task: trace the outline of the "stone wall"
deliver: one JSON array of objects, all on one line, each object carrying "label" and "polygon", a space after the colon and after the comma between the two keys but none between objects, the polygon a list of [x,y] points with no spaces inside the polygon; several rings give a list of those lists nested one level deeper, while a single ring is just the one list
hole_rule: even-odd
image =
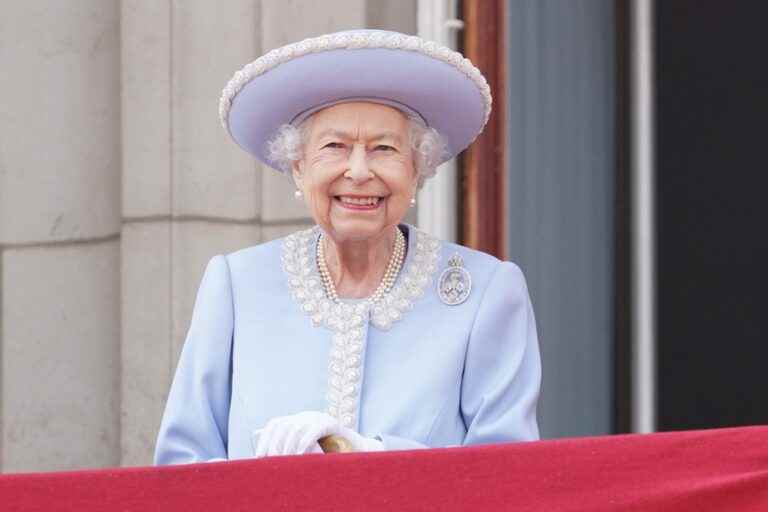
[{"label": "stone wall", "polygon": [[265,241],[311,224],[307,210],[294,200],[289,180],[263,168],[228,140],[218,122],[218,96],[235,69],[275,46],[332,31],[363,27],[387,28],[415,34],[417,0],[382,2],[371,0],[294,1],[278,0],[230,0],[225,3],[202,0],[82,0],[70,3],[28,0],[4,4],[0,20],[0,93],[4,99],[0,112],[0,470],[7,472],[150,464],[157,430],[204,266],[211,256]]}]

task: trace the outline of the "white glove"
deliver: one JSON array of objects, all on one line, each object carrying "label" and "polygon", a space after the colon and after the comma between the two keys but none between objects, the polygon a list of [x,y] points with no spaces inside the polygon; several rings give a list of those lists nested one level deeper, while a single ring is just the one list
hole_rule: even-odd
[{"label": "white glove", "polygon": [[295,455],[307,453],[323,453],[317,442],[320,438],[330,435],[338,435],[348,439],[355,451],[379,451],[384,449],[383,443],[378,440],[362,436],[355,431],[341,425],[337,419],[328,414],[314,411],[306,411],[293,415],[274,418],[267,423],[263,429],[257,430],[253,434],[254,457],[259,457],[277,455]]}]

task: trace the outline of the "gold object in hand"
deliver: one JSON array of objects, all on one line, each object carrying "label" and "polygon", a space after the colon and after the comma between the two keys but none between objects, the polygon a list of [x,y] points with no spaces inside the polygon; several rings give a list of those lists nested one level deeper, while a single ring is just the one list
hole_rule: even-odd
[{"label": "gold object in hand", "polygon": [[344,437],[337,435],[329,435],[319,439],[318,442],[324,453],[340,453],[353,452],[354,450],[351,442]]}]

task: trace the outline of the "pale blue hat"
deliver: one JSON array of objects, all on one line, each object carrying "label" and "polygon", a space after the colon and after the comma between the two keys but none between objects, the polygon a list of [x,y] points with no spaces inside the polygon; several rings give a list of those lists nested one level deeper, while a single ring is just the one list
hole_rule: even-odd
[{"label": "pale blue hat", "polygon": [[273,50],[238,70],[222,92],[219,112],[222,125],[238,145],[269,166],[280,169],[268,156],[267,141],[274,136],[280,126],[289,123],[297,124],[318,110],[340,102],[365,100],[387,104],[421,120],[444,136],[448,150],[444,160],[452,158],[469,146],[482,131],[490,115],[492,101],[488,83],[478,69],[459,53],[433,42],[395,32],[378,30],[355,30],[335,33],[308,39]]}]

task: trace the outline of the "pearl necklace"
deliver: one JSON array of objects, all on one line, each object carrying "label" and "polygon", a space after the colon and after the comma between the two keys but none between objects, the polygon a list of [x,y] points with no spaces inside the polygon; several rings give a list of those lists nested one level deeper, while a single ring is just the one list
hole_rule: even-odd
[{"label": "pearl necklace", "polygon": [[[388,264],[381,282],[372,295],[367,299],[370,303],[374,303],[378,301],[387,293],[391,290],[402,267],[404,260],[406,244],[404,235],[400,229],[396,228],[396,238],[394,248]],[[320,277],[326,292],[326,296],[335,303],[341,303],[326,263],[324,244],[324,236],[321,232],[317,245],[316,256]]]}]

